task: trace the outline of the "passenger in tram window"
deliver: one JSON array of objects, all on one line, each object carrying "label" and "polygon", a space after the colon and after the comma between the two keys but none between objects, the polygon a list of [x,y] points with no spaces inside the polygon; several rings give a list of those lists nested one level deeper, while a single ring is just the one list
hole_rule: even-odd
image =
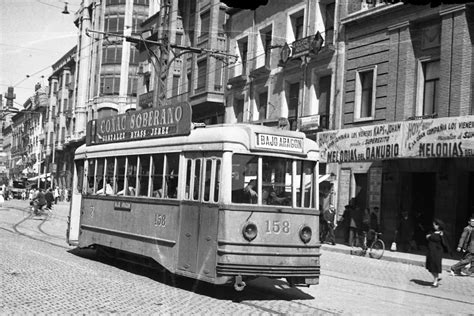
[{"label": "passenger in tram window", "polygon": [[262,189],[262,202],[263,204],[272,205],[288,205],[288,198],[277,193],[272,186],[267,186]]},{"label": "passenger in tram window", "polygon": [[258,184],[257,179],[254,179],[250,180],[246,187],[243,189],[246,194],[248,195],[249,203],[254,204],[256,204],[258,195],[257,192],[257,186]]},{"label": "passenger in tram window", "polygon": [[[113,189],[111,184],[109,183],[111,182],[108,178],[106,181],[105,189],[105,193],[106,195],[110,195],[113,194]],[[102,184],[98,187],[102,188],[95,193],[99,194],[104,194],[104,189],[102,185]]]},{"label": "passenger in tram window", "polygon": [[166,197],[169,198],[175,198],[177,197],[177,193],[178,179],[177,174],[176,176],[173,169],[168,177],[167,175],[167,192]]}]

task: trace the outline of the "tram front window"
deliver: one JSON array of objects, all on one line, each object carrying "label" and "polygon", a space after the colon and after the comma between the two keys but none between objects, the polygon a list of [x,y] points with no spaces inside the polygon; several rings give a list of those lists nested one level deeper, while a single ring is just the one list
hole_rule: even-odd
[{"label": "tram front window", "polygon": [[[276,157],[264,156],[259,157],[257,156],[234,154],[232,162],[232,202],[243,204],[280,205],[287,206],[308,207],[312,207],[314,180],[314,172],[315,162]],[[260,173],[261,179],[257,178]],[[261,169],[259,173],[259,164]]]}]

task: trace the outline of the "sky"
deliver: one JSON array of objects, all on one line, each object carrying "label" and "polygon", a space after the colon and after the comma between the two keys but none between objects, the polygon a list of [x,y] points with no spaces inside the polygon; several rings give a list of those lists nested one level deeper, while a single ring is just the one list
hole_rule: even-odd
[{"label": "sky", "polygon": [[[16,97],[13,104],[18,108],[24,104],[29,97],[33,96],[35,84],[39,82],[43,85],[48,85],[48,78],[52,73],[52,65],[77,44],[78,30],[74,24],[74,14],[79,8],[81,0],[68,0],[68,10],[71,14],[62,14],[65,5],[65,1],[55,0],[0,0],[0,94],[5,95],[9,86],[14,86]],[[5,105],[5,98],[2,99]]]}]

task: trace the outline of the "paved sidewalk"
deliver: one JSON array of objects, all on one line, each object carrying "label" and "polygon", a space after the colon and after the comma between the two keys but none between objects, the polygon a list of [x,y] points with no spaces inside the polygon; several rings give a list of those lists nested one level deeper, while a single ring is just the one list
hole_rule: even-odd
[{"label": "paved sidewalk", "polygon": [[[393,252],[387,249],[386,249],[381,260],[410,264],[418,266],[425,266],[425,256],[423,255],[411,254],[399,252]],[[326,251],[342,253],[350,255],[350,247],[342,244],[331,245],[323,244],[321,248],[323,253]],[[59,215],[61,217],[67,217],[69,214],[69,202],[58,202],[58,204],[53,205],[53,214]],[[22,209],[26,209],[29,204],[28,200],[25,201],[15,199],[6,201],[3,205],[3,207]],[[457,260],[448,259],[444,258],[442,261],[443,266],[443,270],[447,270],[451,266],[457,262]],[[367,255],[367,260],[375,260],[377,259],[372,259]]]},{"label": "paved sidewalk", "polygon": [[[399,252],[394,252],[386,249],[381,260],[396,262],[398,262],[406,264],[410,264],[418,266],[425,266],[425,256],[423,255],[414,254]],[[323,244],[321,248],[323,253],[325,251],[337,252],[346,254],[351,255],[350,250],[352,248],[346,245],[340,244],[333,245]],[[451,259],[443,258],[442,262],[443,270],[446,270],[459,261]],[[367,260],[375,260],[377,259],[372,259],[367,255]]]}]

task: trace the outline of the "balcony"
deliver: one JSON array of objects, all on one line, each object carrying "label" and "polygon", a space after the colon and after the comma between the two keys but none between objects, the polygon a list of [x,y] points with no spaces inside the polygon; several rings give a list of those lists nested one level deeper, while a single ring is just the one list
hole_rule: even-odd
[{"label": "balcony", "polygon": [[403,10],[405,6],[403,2],[399,0],[360,0],[357,6],[353,6],[349,11],[347,16],[340,21],[344,24],[356,21],[356,20],[363,19],[368,17],[372,18],[377,15],[385,14],[387,10],[391,10],[394,8],[399,8]]}]

